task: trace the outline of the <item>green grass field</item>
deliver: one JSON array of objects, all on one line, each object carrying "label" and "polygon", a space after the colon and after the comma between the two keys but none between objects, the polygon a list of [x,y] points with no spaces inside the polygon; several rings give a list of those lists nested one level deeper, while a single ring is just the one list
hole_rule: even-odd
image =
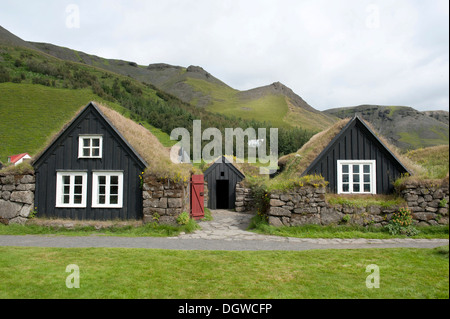
[{"label": "green grass field", "polygon": [[[442,249],[369,249],[347,250],[318,250],[298,252],[267,251],[253,252],[197,251],[175,251],[171,250],[83,248],[75,249],[0,247],[0,298],[81,299],[125,298],[130,299],[208,299],[212,298],[247,299],[253,298],[274,299],[381,298],[406,299],[417,298],[449,298],[448,246]],[[376,264],[380,271],[380,288],[367,289],[366,284],[367,273],[366,266]],[[79,267],[80,288],[66,288],[66,279],[70,274],[65,268],[73,263]]]},{"label": "green grass field", "polygon": [[[0,161],[6,163],[8,156],[27,152],[32,156],[39,152],[48,142],[51,137],[62,129],[64,125],[74,116],[79,109],[94,100],[105,104],[127,116],[129,111],[115,103],[105,101],[96,95],[89,89],[81,89],[75,90],[71,89],[53,88],[40,85],[26,84],[0,83],[0,90],[0,132],[1,141],[0,146]],[[148,124],[144,123],[147,128],[166,146],[171,146],[172,142],[168,135]]]}]

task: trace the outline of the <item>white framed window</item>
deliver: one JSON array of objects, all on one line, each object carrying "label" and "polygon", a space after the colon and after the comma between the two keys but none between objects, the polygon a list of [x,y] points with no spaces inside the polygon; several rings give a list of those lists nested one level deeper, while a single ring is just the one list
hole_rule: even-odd
[{"label": "white framed window", "polygon": [[56,207],[66,208],[81,208],[86,207],[87,179],[87,172],[57,172],[56,195]]},{"label": "white framed window", "polygon": [[123,172],[102,172],[93,172],[92,200],[92,208],[122,208],[123,204]]},{"label": "white framed window", "polygon": [[102,153],[103,139],[101,135],[80,135],[79,138],[79,149],[78,158],[102,158]]},{"label": "white framed window", "polygon": [[337,182],[338,194],[376,194],[376,160],[337,160]]}]

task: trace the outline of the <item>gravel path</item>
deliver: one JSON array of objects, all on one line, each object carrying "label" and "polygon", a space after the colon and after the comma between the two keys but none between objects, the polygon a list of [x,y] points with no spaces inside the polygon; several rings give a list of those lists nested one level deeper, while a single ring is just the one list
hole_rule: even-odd
[{"label": "gravel path", "polygon": [[288,250],[295,251],[315,249],[343,249],[366,248],[395,248],[399,247],[422,248],[432,248],[450,244],[448,239],[328,239],[290,238],[257,234],[244,230],[248,227],[252,215],[221,210],[212,211],[214,221],[198,223],[202,229],[190,234],[181,234],[177,237],[160,238],[150,237],[135,237],[95,236],[76,237],[54,236],[0,236],[0,246],[55,247],[69,248],[84,247],[108,247],[131,248],[168,249],[185,250],[237,250],[241,251],[260,250]]}]

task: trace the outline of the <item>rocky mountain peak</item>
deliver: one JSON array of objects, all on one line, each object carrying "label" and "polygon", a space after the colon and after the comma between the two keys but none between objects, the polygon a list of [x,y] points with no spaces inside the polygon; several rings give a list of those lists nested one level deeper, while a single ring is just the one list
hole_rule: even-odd
[{"label": "rocky mountain peak", "polygon": [[187,72],[196,73],[197,73],[204,76],[204,77],[209,78],[211,77],[211,74],[206,71],[201,67],[199,66],[195,66],[191,65],[187,68]]},{"label": "rocky mountain peak", "polygon": [[161,71],[167,69],[181,69],[183,68],[179,66],[175,66],[164,63],[153,63],[155,64],[151,64],[146,68],[153,71]]}]

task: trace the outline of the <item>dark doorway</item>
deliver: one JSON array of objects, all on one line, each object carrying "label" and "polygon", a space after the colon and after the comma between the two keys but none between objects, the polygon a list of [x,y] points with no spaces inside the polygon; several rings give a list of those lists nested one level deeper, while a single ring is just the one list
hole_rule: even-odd
[{"label": "dark doorway", "polygon": [[237,183],[241,182],[246,177],[224,156],[215,161],[204,173],[204,179],[207,184],[208,192],[208,208],[212,209],[216,209],[225,207],[225,209],[231,209],[235,208],[235,192]]},{"label": "dark doorway", "polygon": [[229,180],[217,180],[216,183],[216,205],[217,209],[229,209]]}]

